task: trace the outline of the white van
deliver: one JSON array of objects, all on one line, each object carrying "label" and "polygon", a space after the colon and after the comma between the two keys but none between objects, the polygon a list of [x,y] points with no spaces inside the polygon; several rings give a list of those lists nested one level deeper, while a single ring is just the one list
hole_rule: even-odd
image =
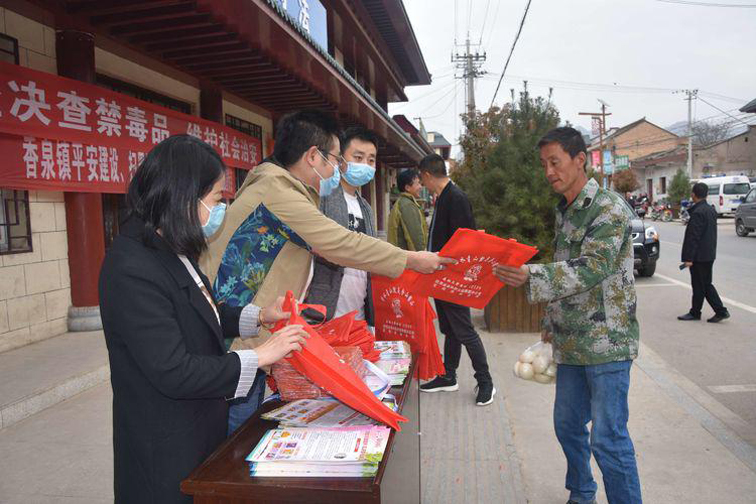
[{"label": "white van", "polygon": [[707,201],[711,205],[713,206],[719,216],[726,214],[734,214],[741,202],[741,197],[745,196],[750,190],[750,182],[748,176],[720,176],[718,177],[704,177],[698,181],[705,183],[709,187]]}]

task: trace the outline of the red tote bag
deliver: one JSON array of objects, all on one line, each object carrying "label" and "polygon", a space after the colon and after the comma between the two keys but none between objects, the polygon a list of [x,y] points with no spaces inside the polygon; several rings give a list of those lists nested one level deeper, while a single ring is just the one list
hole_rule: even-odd
[{"label": "red tote bag", "polygon": [[504,239],[487,234],[481,231],[459,228],[438,254],[457,259],[459,263],[452,265],[447,265],[445,269],[426,275],[413,273],[414,278],[408,280],[412,286],[412,293],[483,310],[491,299],[504,285],[493,273],[493,267],[498,264],[519,267],[523,265],[537,253],[537,249],[510,239]]}]

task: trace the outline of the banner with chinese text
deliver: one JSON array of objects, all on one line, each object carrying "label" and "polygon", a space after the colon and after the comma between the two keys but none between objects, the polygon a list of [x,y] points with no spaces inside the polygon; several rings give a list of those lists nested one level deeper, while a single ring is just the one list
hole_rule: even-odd
[{"label": "banner with chinese text", "polygon": [[84,192],[124,193],[128,182],[141,161],[154,145],[173,134],[187,134],[200,138],[215,148],[229,167],[250,170],[262,160],[262,141],[223,125],[152,104],[93,85],[7,63],[0,62],[0,154],[4,162],[0,165],[0,186],[8,188]]}]

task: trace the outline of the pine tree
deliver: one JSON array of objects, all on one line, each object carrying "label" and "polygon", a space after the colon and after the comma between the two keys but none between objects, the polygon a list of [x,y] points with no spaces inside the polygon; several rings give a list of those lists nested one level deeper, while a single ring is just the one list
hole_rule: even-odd
[{"label": "pine tree", "polygon": [[673,178],[668,189],[668,194],[671,204],[676,207],[680,205],[682,200],[689,197],[691,190],[690,180],[686,172],[685,172],[679,167]]},{"label": "pine tree", "polygon": [[507,104],[503,108],[493,107],[487,112],[464,116],[467,131],[460,139],[465,161],[454,174],[454,179],[469,196],[474,210],[477,226],[491,234],[506,238],[513,238],[521,242],[538,247],[540,252],[536,260],[547,261],[552,258],[554,234],[554,209],[559,197],[553,191],[545,176],[539,160],[538,141],[546,132],[559,124],[559,116],[555,107],[541,97],[532,98],[527,91],[522,92],[516,104]]}]

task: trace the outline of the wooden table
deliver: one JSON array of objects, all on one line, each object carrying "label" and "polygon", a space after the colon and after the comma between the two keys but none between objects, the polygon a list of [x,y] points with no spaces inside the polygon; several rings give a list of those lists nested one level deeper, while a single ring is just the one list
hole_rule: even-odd
[{"label": "wooden table", "polygon": [[245,503],[326,503],[349,504],[381,503],[388,504],[420,503],[420,439],[419,390],[417,380],[412,378],[417,358],[413,358],[410,373],[403,386],[392,388],[391,393],[396,396],[400,412],[410,420],[401,424],[402,430],[398,432],[392,430],[384,456],[376,475],[371,478],[280,478],[250,477],[249,466],[245,459],[267,431],[277,427],[277,422],[262,420],[260,414],[282,406],[281,402],[275,401],[267,403],[225,442],[181,484],[181,491],[194,497],[194,503]]}]

